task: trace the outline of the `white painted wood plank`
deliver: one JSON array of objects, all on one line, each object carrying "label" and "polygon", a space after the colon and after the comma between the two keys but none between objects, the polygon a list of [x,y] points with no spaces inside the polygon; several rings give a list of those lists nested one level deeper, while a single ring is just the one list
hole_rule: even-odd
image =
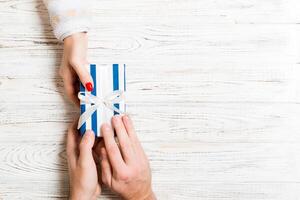
[{"label": "white painted wood plank", "polygon": [[[298,65],[288,66],[281,65],[281,69],[271,68],[261,66],[261,69],[238,69],[238,66],[234,67],[226,66],[221,64],[210,69],[187,67],[180,67],[157,69],[145,68],[132,68],[128,67],[128,93],[127,98],[129,104],[154,102],[159,103],[194,102],[214,102],[218,103],[225,102],[255,102],[260,103],[264,102],[283,103],[300,103],[299,80],[296,75],[300,73]],[[0,91],[5,92],[6,96],[0,96],[0,100],[3,101],[10,99],[10,103],[31,103],[35,102],[46,103],[68,103],[63,101],[64,92],[62,80],[57,77],[52,79],[48,78],[39,79],[38,77],[20,78],[14,78],[9,76],[0,78],[1,86]],[[32,98],[16,98],[19,97],[27,97],[28,95]]]}]

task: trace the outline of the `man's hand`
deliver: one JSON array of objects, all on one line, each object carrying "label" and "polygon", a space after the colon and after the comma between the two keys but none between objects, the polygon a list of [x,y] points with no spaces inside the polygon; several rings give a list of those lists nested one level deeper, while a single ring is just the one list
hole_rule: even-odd
[{"label": "man's hand", "polygon": [[60,75],[63,79],[66,93],[71,100],[73,102],[77,105],[79,105],[79,101],[77,97],[77,93],[79,92],[79,82],[78,77],[82,83],[88,91],[93,91],[93,81],[88,71],[89,64],[87,60],[87,52],[88,38],[86,33],[76,33],[64,39],[64,48],[63,57],[61,65],[59,72]]},{"label": "man's hand", "polygon": [[101,128],[104,144],[99,143],[96,149],[96,153],[100,156],[101,164],[101,178],[103,183],[127,200],[137,200],[156,199],[151,186],[151,173],[149,163],[135,132],[132,122],[128,116],[114,116],[112,120],[112,124],[117,135],[119,146],[116,142],[114,136],[114,131],[108,124],[104,124]]},{"label": "man's hand", "polygon": [[69,172],[70,182],[70,200],[87,200],[96,199],[101,192],[101,188],[98,182],[97,168],[93,157],[92,150],[94,144],[95,138],[93,131],[87,131],[81,139],[76,129],[76,122],[68,129],[67,142],[67,156]]}]

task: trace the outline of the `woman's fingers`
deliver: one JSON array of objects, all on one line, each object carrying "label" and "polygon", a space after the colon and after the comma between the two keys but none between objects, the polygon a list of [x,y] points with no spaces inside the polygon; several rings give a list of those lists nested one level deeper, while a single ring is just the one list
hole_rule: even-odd
[{"label": "woman's fingers", "polygon": [[81,82],[85,87],[88,91],[92,91],[93,89],[93,80],[88,70],[89,64],[87,63],[83,64],[73,63],[72,65],[74,70],[75,70]]},{"label": "woman's fingers", "polygon": [[124,126],[121,116],[114,116],[112,119],[112,124],[116,132],[120,146],[121,151],[125,162],[130,162],[130,160],[132,160],[134,156],[132,155],[134,154],[131,142],[127,134],[127,132]]},{"label": "woman's fingers", "polygon": [[112,177],[111,166],[109,162],[108,156],[106,151],[104,147],[102,147],[100,148],[101,170],[101,179],[104,184],[111,187],[111,181]]},{"label": "woman's fingers", "polygon": [[66,93],[72,102],[78,107],[79,107],[80,103],[79,98],[78,100],[77,94],[78,90],[75,90],[77,89],[73,86],[75,85],[67,81],[64,81],[64,85],[66,92]]},{"label": "woman's fingers", "polygon": [[86,88],[89,92],[93,90],[93,80],[89,72],[89,64],[87,61],[87,56],[88,38],[86,33],[77,33],[71,36],[74,36],[64,41],[64,52],[66,53],[65,57],[66,62],[71,65],[71,68],[75,71],[81,82]]},{"label": "woman's fingers", "polygon": [[74,124],[73,124],[69,127],[67,137],[67,145],[66,150],[68,162],[70,167],[75,168],[76,166],[78,154],[77,134],[78,134],[75,128],[74,129]]},{"label": "woman's fingers", "polygon": [[79,152],[80,150],[79,156],[79,160],[80,164],[84,165],[88,163],[90,163],[90,161],[92,161],[94,162],[93,154],[92,153],[92,149],[94,145],[95,137],[94,133],[91,131],[87,131],[82,138],[80,143],[79,146]]},{"label": "woman's fingers", "polygon": [[114,134],[112,128],[107,124],[103,124],[101,128],[101,132],[104,140],[106,150],[108,157],[113,169],[117,170],[115,171],[120,171],[124,169],[126,166],[124,162],[117,144],[116,143],[114,138]]},{"label": "woman's fingers", "polygon": [[77,96],[79,85],[79,83],[76,77],[76,76],[75,72],[71,71],[69,67],[65,66],[63,66],[60,71],[60,74],[63,79],[64,85],[65,90],[67,95],[73,103],[77,106],[79,106],[79,100]]}]

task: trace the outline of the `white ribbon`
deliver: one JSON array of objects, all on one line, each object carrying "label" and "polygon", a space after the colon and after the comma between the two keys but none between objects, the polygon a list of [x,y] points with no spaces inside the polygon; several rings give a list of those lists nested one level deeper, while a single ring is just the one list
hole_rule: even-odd
[{"label": "white ribbon", "polygon": [[124,92],[119,90],[115,90],[117,91],[114,91],[110,94],[104,97],[99,97],[95,96],[89,92],[80,92],[78,93],[78,97],[82,105],[83,104],[90,104],[91,106],[83,113],[81,115],[78,122],[78,126],[77,129],[81,129],[80,128],[91,116],[101,105],[105,105],[108,108],[120,114],[124,114],[125,113],[113,105],[119,103],[124,99]]}]

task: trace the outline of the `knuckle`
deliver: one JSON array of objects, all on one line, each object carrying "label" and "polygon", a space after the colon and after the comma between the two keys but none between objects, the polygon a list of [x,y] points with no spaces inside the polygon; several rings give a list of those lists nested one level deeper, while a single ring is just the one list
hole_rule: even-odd
[{"label": "knuckle", "polygon": [[118,179],[125,182],[129,182],[137,176],[137,171],[133,168],[129,168],[129,167],[125,169],[124,169],[118,173]]},{"label": "knuckle", "polygon": [[127,182],[131,179],[130,172],[128,171],[126,172],[120,172],[118,176],[119,179],[125,182]]},{"label": "knuckle", "polygon": [[78,162],[79,171],[81,168],[82,170],[85,169],[89,169],[90,167],[89,163],[85,162]]}]

